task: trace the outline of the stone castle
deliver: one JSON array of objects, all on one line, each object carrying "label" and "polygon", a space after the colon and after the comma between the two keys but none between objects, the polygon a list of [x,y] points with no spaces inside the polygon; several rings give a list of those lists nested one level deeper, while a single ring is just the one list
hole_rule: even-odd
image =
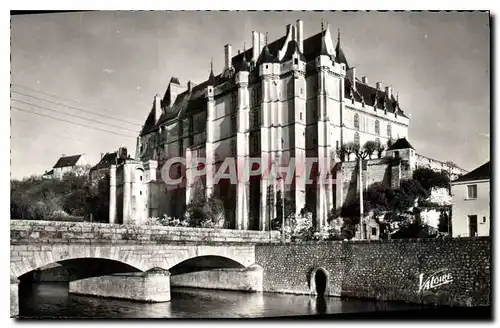
[{"label": "stone castle", "polygon": [[[296,170],[292,184],[283,184],[275,178],[262,175],[232,184],[222,181],[214,183],[213,175],[209,173],[198,181],[207,196],[223,199],[227,217],[235,229],[269,230],[271,219],[275,217],[278,194],[294,202],[296,211],[307,208],[316,213],[316,227],[320,229],[325,226],[327,213],[356,196],[358,181],[357,162],[341,161],[337,151],[348,142],[363,146],[368,140],[384,146],[390,141],[398,140],[377,159],[367,160],[363,166],[363,183],[365,187],[374,182],[385,181],[396,187],[400,180],[410,175],[417,166],[427,165],[437,169],[445,169],[445,163],[425,158],[417,154],[408,141],[409,118],[402,109],[390,86],[384,86],[380,82],[370,85],[366,77],[358,78],[354,67],[350,67],[341,46],[340,32],[335,45],[328,25],[310,38],[304,38],[303,22],[298,20],[295,25],[287,25],[285,36],[268,43],[266,34],[252,31],[252,48],[239,51],[235,56],[231,45],[224,45],[225,59],[223,71],[215,75],[212,67],[205,82],[181,84],[178,78],[172,77],[163,97],[156,95],[137,141],[136,159],[127,159],[111,167],[110,222],[143,222],[147,217],[165,215],[180,217],[195,192],[195,186],[185,179],[175,186],[167,187],[162,180],[162,167],[169,158],[180,157],[187,159],[198,157],[206,158],[205,168],[208,173],[219,169],[226,158],[236,158],[238,172],[246,168],[250,158],[259,158],[264,163],[275,163],[286,159],[294,161],[295,167],[304,167],[306,158],[318,158],[317,173],[336,178],[327,183],[306,183],[304,170]],[[177,163],[169,171],[181,176],[187,176],[199,167]],[[462,169],[452,167],[453,173],[462,174]]]}]

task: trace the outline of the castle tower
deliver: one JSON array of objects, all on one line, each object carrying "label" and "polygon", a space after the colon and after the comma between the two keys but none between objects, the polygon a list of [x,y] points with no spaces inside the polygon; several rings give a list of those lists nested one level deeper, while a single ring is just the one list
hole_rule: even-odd
[{"label": "castle tower", "polygon": [[274,158],[273,150],[275,149],[273,146],[276,141],[275,131],[273,121],[273,110],[272,97],[273,87],[272,78],[275,68],[279,70],[279,64],[274,56],[270,52],[266,43],[256,63],[256,66],[259,70],[259,76],[261,80],[262,89],[261,110],[262,119],[261,130],[261,169],[263,172],[261,179],[261,193],[259,230],[269,230],[271,220],[275,214],[275,187],[274,189],[275,180],[269,174],[270,168]]},{"label": "castle tower", "polygon": [[237,156],[236,160],[237,176],[236,214],[236,229],[241,230],[247,230],[249,222],[249,182],[246,171],[249,169],[249,93],[248,89],[249,67],[244,54],[240,68],[235,77],[235,83],[237,86],[237,132],[236,140],[237,144]]},{"label": "castle tower", "polygon": [[206,198],[213,196],[214,174],[214,129],[215,107],[214,91],[215,85],[215,79],[213,71],[213,63],[211,63],[211,69],[208,80],[208,84],[205,95],[207,102],[207,112],[206,135]]}]

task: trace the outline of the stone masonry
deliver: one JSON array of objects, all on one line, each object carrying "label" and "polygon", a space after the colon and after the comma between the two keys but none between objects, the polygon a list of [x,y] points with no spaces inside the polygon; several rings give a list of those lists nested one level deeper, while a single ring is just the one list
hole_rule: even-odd
[{"label": "stone masonry", "polygon": [[[337,242],[318,242],[278,245],[256,245],[256,262],[264,268],[264,280],[263,291],[268,292],[281,292],[303,294],[315,294],[313,274],[318,270],[323,270],[327,277],[326,295],[385,300],[394,300],[418,303],[458,306],[483,306],[491,304],[491,280],[490,239],[482,237],[476,238],[375,241]],[[423,273],[425,279],[434,272],[447,268],[453,278],[452,282],[419,294],[419,276]]]}]

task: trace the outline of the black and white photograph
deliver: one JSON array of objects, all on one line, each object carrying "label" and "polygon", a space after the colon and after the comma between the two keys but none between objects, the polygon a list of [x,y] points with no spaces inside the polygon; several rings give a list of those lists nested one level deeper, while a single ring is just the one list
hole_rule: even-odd
[{"label": "black and white photograph", "polygon": [[492,14],[488,11],[278,11],[85,10],[79,11],[10,11],[10,169],[10,317],[17,322],[39,319],[287,319],[305,320],[386,319],[492,319],[492,213],[491,204],[492,50]]}]

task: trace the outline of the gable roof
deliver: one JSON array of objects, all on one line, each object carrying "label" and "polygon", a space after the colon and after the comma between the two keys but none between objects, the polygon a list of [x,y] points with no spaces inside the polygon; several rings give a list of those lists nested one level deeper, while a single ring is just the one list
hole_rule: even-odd
[{"label": "gable roof", "polygon": [[479,167],[472,171],[464,175],[453,181],[454,182],[459,182],[470,181],[479,180],[490,179],[491,170],[490,165],[490,161],[488,161],[488,162]]},{"label": "gable roof", "polygon": [[48,176],[53,175],[54,171],[53,169],[49,171],[48,171],[43,174],[43,176]]},{"label": "gable roof", "polygon": [[66,167],[70,167],[75,166],[78,161],[82,155],[74,155],[72,156],[66,156],[59,158],[59,159],[53,167],[54,168]]},{"label": "gable roof", "polygon": [[401,138],[399,139],[387,149],[388,151],[393,150],[403,149],[407,149],[409,148],[414,149],[411,145],[406,138]]}]

